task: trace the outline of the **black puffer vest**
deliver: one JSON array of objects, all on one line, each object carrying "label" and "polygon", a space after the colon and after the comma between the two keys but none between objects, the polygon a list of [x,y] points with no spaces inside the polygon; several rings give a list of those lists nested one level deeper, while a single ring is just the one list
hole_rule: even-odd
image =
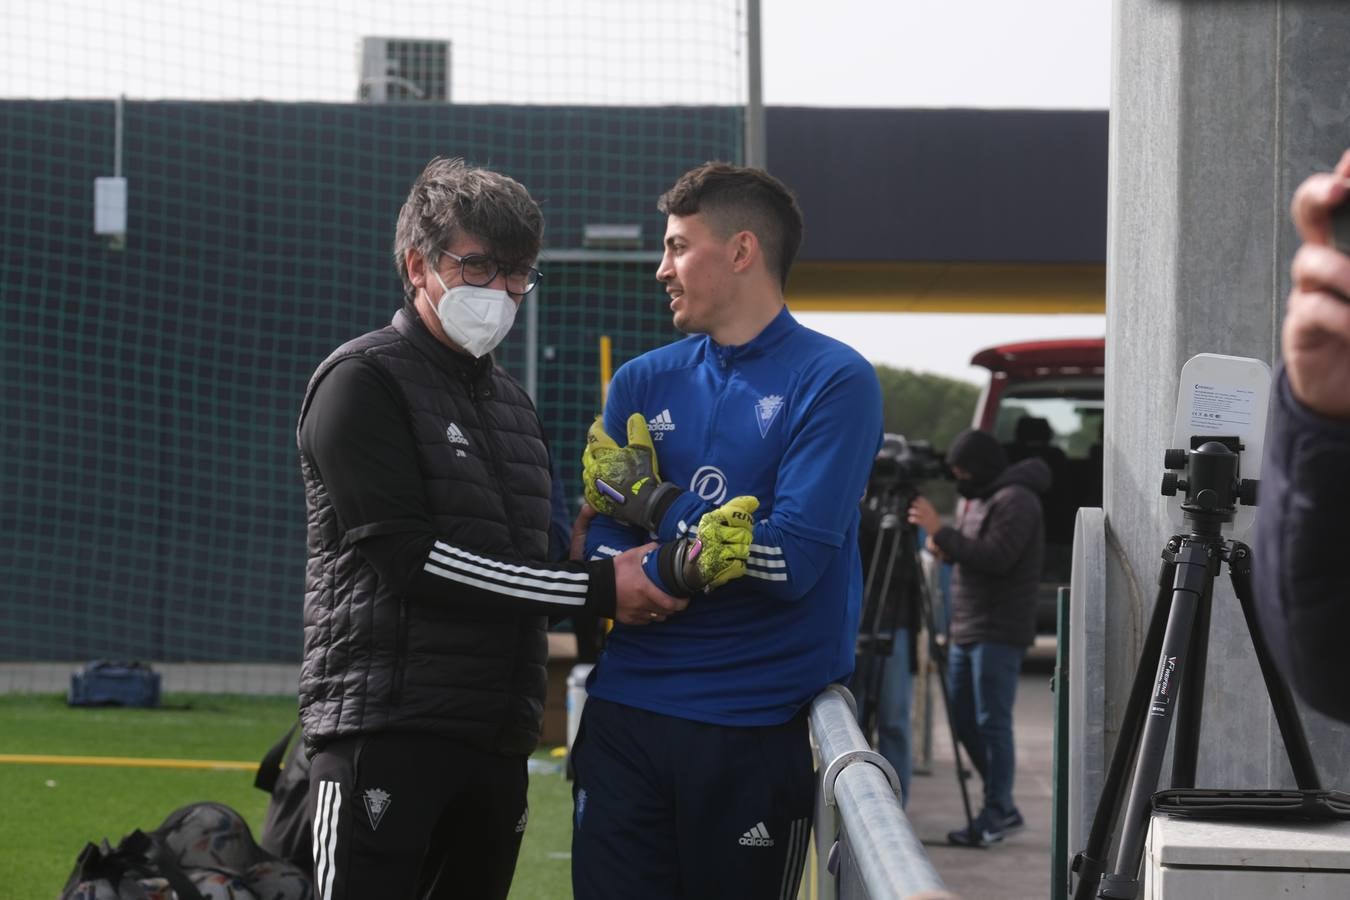
[{"label": "black puffer vest", "polygon": [[[537,745],[546,687],[547,642],[545,617],[458,609],[448,592],[445,604],[420,603],[393,593],[354,547],[354,540],[373,534],[369,529],[343,530],[316,469],[301,452],[308,515],[308,556],[304,618],[304,650],[299,697],[304,734],[312,749],[336,737],[383,731],[434,732],[488,751],[525,756]],[[307,389],[301,419],[319,382],[338,361],[358,355],[378,365],[398,390],[418,447],[418,463],[439,537],[454,544],[492,554],[542,561],[547,553],[550,495],[548,452],[532,402],[518,383],[486,358],[477,363],[442,346],[406,308],[397,312],[391,325],[342,345],[316,370]]]}]

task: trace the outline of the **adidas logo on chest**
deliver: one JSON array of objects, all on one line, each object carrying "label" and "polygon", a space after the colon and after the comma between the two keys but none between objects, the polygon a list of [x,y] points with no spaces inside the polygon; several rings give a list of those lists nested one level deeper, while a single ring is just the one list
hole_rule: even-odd
[{"label": "adidas logo on chest", "polygon": [[661,441],[666,432],[673,432],[676,428],[671,416],[670,410],[666,408],[656,415],[650,418],[647,423],[649,432],[653,441]]},{"label": "adidas logo on chest", "polygon": [[466,436],[462,430],[455,422],[451,421],[447,426],[446,431],[446,439],[454,448],[457,456],[462,457],[466,457],[467,455],[464,448],[469,447],[469,442]]}]

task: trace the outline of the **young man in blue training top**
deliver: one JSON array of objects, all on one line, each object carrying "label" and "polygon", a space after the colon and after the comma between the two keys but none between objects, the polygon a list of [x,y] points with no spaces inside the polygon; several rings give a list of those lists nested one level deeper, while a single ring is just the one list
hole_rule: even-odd
[{"label": "young man in blue training top", "polygon": [[[860,607],[859,506],[882,434],[880,389],[873,367],[848,346],[800,326],[784,306],[784,286],[801,238],[802,218],[793,196],[779,181],[758,170],[712,162],[686,173],[658,202],[669,218],[657,279],[665,285],[675,326],[690,337],[636,358],[618,370],[610,387],[602,426],[593,427],[583,463],[586,499],[600,511],[588,535],[588,556],[609,557],[653,538],[664,543],[644,563],[649,576],[666,591],[691,598],[685,611],[647,629],[616,625],[592,677],[575,750],[573,885],[578,898],[795,898],[803,866],[815,798],[807,719],[809,703],[822,688],[851,674]],[[746,561],[738,558],[737,528],[752,527]],[[628,446],[621,448],[608,436],[627,432]]]}]

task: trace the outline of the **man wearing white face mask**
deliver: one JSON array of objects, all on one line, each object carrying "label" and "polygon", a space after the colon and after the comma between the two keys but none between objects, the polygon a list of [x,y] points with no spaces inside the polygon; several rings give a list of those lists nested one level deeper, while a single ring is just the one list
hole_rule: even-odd
[{"label": "man wearing white face mask", "polygon": [[309,521],[300,706],[305,739],[311,752],[310,805],[313,814],[316,895],[321,898],[506,897],[526,822],[526,759],[537,743],[545,693],[547,615],[600,614],[636,626],[661,621],[687,604],[656,589],[640,568],[649,544],[607,561],[547,563],[551,486],[549,453],[533,404],[517,382],[494,364],[490,353],[509,331],[519,304],[536,287],[543,215],[520,183],[494,172],[438,158],[416,180],[400,215],[393,249],[407,299],[389,325],[344,344],[318,367],[305,394],[298,431]]},{"label": "man wearing white face mask", "polygon": [[[479,359],[496,347],[512,327],[516,310],[524,295],[533,289],[541,274],[531,266],[514,266],[499,262],[486,254],[474,253],[461,257],[444,249],[440,255],[458,265],[460,280],[465,282],[449,288],[436,266],[426,266],[443,292],[435,307],[437,320],[448,343]],[[509,286],[505,290],[488,287],[499,280]],[[418,298],[427,296],[424,288]],[[408,261],[410,270],[416,260]]]}]

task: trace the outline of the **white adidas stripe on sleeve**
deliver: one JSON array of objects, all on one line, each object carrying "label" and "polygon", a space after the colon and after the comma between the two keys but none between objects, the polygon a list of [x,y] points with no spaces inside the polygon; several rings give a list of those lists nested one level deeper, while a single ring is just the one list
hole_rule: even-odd
[{"label": "white adidas stripe on sleeve", "polygon": [[424,568],[428,573],[465,585],[511,597],[581,607],[585,605],[589,582],[588,573],[551,569],[540,569],[488,559],[437,540]]}]

